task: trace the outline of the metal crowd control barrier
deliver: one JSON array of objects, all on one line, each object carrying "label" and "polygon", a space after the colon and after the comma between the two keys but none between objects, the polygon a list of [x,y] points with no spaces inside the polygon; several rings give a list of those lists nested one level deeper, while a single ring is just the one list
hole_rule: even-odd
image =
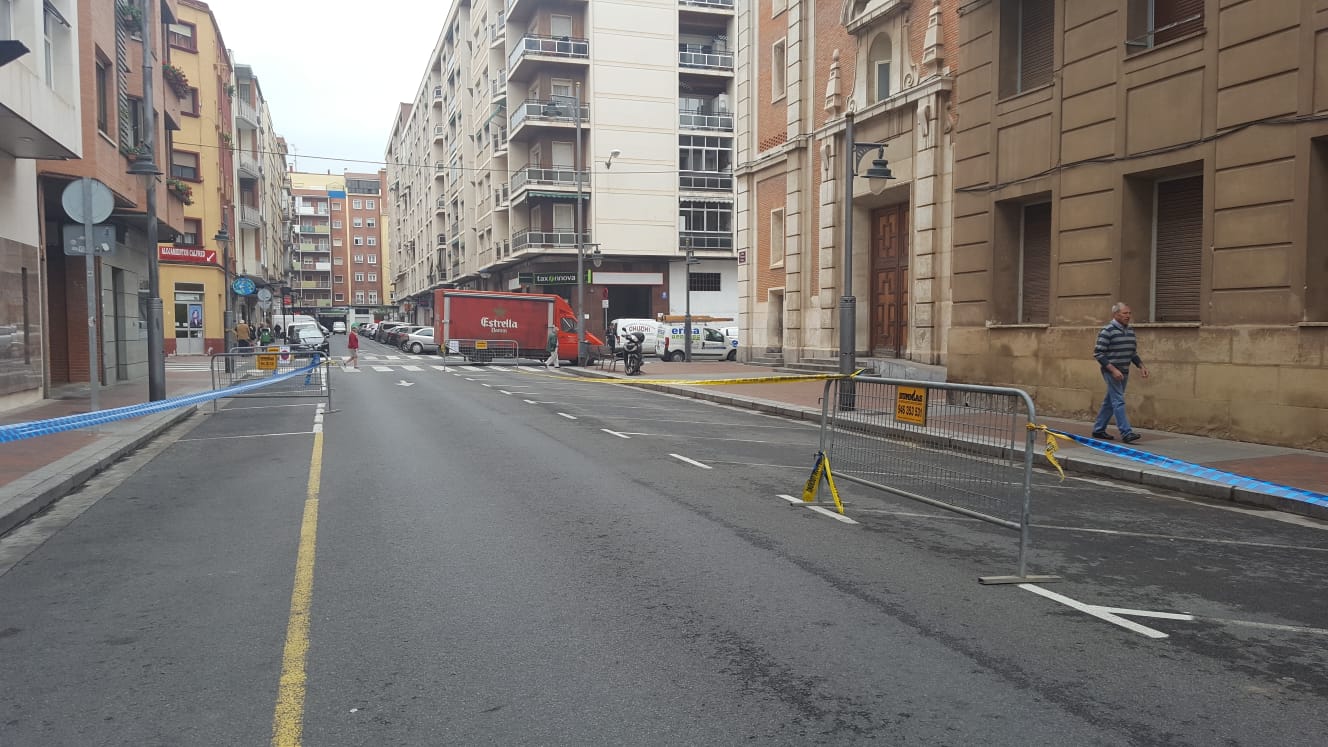
[{"label": "metal crowd control barrier", "polygon": [[518,360],[519,346],[515,340],[507,340],[451,339],[444,341],[444,349],[451,355],[459,355],[473,363],[488,363],[496,361],[514,361]]},{"label": "metal crowd control barrier", "polygon": [[[1029,395],[1020,389],[858,376],[827,381],[822,402],[820,449],[829,461],[834,476],[1019,531],[1018,575],[982,577],[981,583],[1015,583],[1059,580],[1053,576],[1027,576],[1026,564],[1031,518],[1031,483],[1035,433],[1026,426],[1035,422],[1035,407]],[[1021,452],[1016,446],[1019,440],[1025,442]]]},{"label": "metal crowd control barrier", "polygon": [[[331,366],[327,364],[329,359],[323,352],[308,350],[292,350],[274,346],[265,348],[234,348],[232,352],[211,355],[211,368],[213,391],[238,384],[256,381],[311,367],[303,376],[294,376],[272,385],[233,395],[232,398],[326,398],[328,412],[332,410]],[[217,401],[213,399],[213,411],[217,412]]]}]

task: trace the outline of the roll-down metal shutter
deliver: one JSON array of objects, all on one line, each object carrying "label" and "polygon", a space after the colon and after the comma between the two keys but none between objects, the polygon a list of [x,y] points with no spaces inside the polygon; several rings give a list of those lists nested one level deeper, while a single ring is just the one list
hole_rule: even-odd
[{"label": "roll-down metal shutter", "polygon": [[1200,301],[1203,223],[1203,176],[1196,176],[1157,183],[1156,224],[1155,304],[1153,322],[1200,322]]},{"label": "roll-down metal shutter", "polygon": [[1157,30],[1153,40],[1154,45],[1161,44],[1203,29],[1203,13],[1205,0],[1155,0],[1153,23],[1150,30]]},{"label": "roll-down metal shutter", "polygon": [[1022,0],[1020,19],[1020,81],[1019,90],[1023,91],[1052,82],[1054,56],[1054,0]]},{"label": "roll-down metal shutter", "polygon": [[1022,237],[1023,235],[1021,271],[1022,282],[1020,302],[1020,323],[1033,324],[1044,324],[1049,322],[1050,315],[1051,235],[1051,203],[1043,203],[1024,207]]}]

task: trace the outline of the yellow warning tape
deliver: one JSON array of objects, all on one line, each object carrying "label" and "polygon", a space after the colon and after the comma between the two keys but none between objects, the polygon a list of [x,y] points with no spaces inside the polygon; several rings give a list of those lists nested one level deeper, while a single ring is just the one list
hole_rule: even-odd
[{"label": "yellow warning tape", "polygon": [[814,469],[803,489],[802,498],[804,502],[814,502],[819,485],[823,475],[829,487],[830,492],[839,513],[844,515],[844,509],[834,482],[828,459],[823,452],[818,452]]},{"label": "yellow warning tape", "polygon": [[1044,454],[1047,459],[1057,470],[1063,482],[1065,475],[1064,471],[1055,455],[1058,451],[1057,439],[1062,439],[1072,443],[1073,440],[1055,433],[1049,430],[1048,426],[1044,425],[1029,423],[1027,429],[1033,431],[1042,431],[1046,436],[1046,441]]},{"label": "yellow warning tape", "polygon": [[[576,380],[581,382],[626,385],[672,385],[705,386],[748,384],[781,383],[853,378],[860,375],[866,369],[859,369],[851,374],[824,374],[794,375],[722,379],[692,380],[688,379],[600,378],[592,378],[580,377]],[[522,373],[534,376],[553,376],[553,374],[544,374],[517,369]]]}]

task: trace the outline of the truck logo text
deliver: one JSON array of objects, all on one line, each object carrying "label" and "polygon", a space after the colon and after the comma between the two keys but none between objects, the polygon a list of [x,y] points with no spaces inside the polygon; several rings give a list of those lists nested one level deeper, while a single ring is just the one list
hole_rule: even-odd
[{"label": "truck logo text", "polygon": [[480,318],[480,324],[487,329],[493,330],[520,329],[519,323],[513,319],[496,319],[485,316]]}]

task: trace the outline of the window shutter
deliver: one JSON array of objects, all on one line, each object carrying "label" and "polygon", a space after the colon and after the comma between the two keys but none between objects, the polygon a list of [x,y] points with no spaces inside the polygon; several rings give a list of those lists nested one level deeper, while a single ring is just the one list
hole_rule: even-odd
[{"label": "window shutter", "polygon": [[1158,45],[1203,29],[1203,20],[1204,0],[1155,0],[1152,29],[1156,31],[1153,43]]},{"label": "window shutter", "polygon": [[1157,183],[1156,232],[1155,303],[1153,322],[1200,322],[1200,303],[1203,215],[1203,188],[1202,175]]},{"label": "window shutter", "polygon": [[1051,203],[1025,206],[1023,216],[1023,237],[1021,269],[1022,283],[1020,305],[1020,323],[1033,324],[1049,324],[1050,312],[1051,230]]},{"label": "window shutter", "polygon": [[1023,0],[1021,7],[1020,24],[1020,92],[1052,82],[1053,72],[1054,32],[1054,0]]}]

